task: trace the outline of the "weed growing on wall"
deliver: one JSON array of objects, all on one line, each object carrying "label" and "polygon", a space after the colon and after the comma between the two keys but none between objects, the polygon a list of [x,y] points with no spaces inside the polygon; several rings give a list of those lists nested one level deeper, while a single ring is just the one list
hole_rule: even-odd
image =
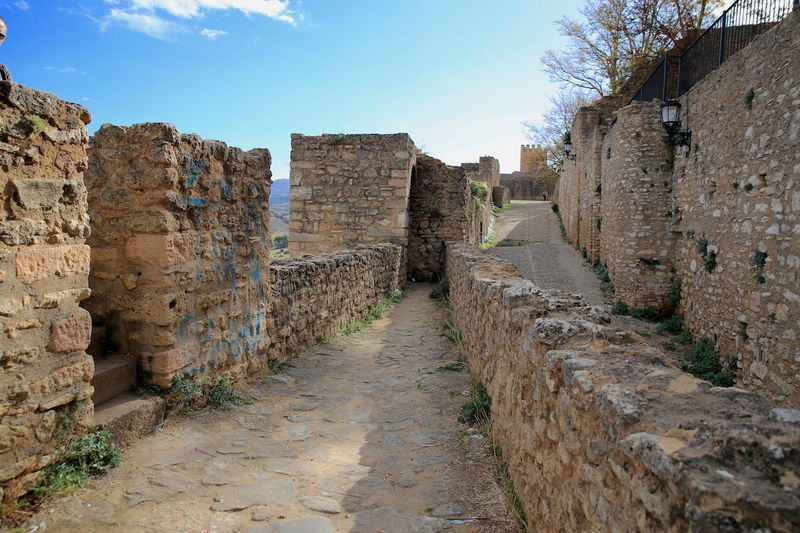
[{"label": "weed growing on wall", "polygon": [[470,179],[468,182],[472,196],[477,199],[482,200],[486,200],[488,197],[488,188],[485,182],[474,181]]},{"label": "weed growing on wall", "polygon": [[765,267],[768,256],[767,252],[763,252],[759,250],[756,250],[751,260],[751,268],[759,270]]},{"label": "weed growing on wall", "polygon": [[709,251],[705,258],[704,263],[704,267],[707,272],[712,272],[716,269],[717,265],[717,252],[713,251]]},{"label": "weed growing on wall", "polygon": [[752,103],[755,97],[755,93],[753,88],[749,88],[747,92],[742,96],[742,100],[745,108],[751,111],[752,107]]},{"label": "weed growing on wall", "polygon": [[723,368],[721,355],[716,350],[712,341],[708,337],[703,337],[698,342],[687,354],[687,364],[683,366],[683,370],[701,379],[711,382],[714,386],[729,387],[734,384],[734,377],[736,365],[735,358],[729,358],[727,362],[727,368]]},{"label": "weed growing on wall", "polygon": [[109,468],[117,466],[120,461],[120,449],[111,442],[111,431],[97,431],[84,435],[70,443],[66,448],[61,451],[55,463],[47,467],[40,472],[40,480],[23,499],[28,504],[37,504],[53,496],[66,494],[83,487],[90,476],[95,476],[103,473]]},{"label": "weed growing on wall", "polygon": [[677,313],[668,318],[657,327],[657,333],[666,333],[679,334],[683,332],[684,328],[683,320],[684,316],[680,313]]},{"label": "weed growing on wall", "polygon": [[679,305],[681,299],[682,285],[682,280],[679,276],[672,279],[670,291],[668,295],[668,303],[670,307],[675,308]]},{"label": "weed growing on wall", "polygon": [[43,119],[37,115],[30,114],[24,116],[16,125],[27,135],[32,135],[42,133],[45,128],[45,123]]}]

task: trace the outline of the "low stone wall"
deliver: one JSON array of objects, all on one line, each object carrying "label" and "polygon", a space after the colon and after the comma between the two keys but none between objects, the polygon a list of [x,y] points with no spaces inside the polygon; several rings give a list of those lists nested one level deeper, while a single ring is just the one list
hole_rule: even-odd
[{"label": "low stone wall", "polygon": [[271,339],[269,354],[270,360],[282,361],[312,346],[320,340],[335,335],[349,322],[362,319],[369,307],[382,298],[401,288],[406,273],[402,268],[402,248],[397,245],[386,244],[368,246],[293,259],[275,261],[270,264],[272,313],[267,334]]},{"label": "low stone wall", "polygon": [[408,278],[418,281],[429,281],[438,279],[444,272],[445,242],[450,240],[462,241],[468,238],[471,215],[470,191],[463,167],[452,167],[430,156],[420,155],[417,160],[416,171],[412,177],[409,210]]},{"label": "low stone wall", "polygon": [[540,289],[522,277],[514,266],[464,244],[448,243],[447,268],[451,304],[471,370],[484,384],[492,400],[492,426],[503,449],[516,490],[524,505],[532,531],[797,531],[800,527],[800,411],[773,408],[763,396],[736,389],[715,388],[672,367],[663,353],[644,344],[638,336],[606,326],[609,317],[602,309],[587,306],[579,296]]},{"label": "low stone wall", "polygon": [[408,208],[411,177],[418,151],[407,133],[389,135],[369,134],[307,136],[292,134],[290,221],[289,248],[292,254],[307,253],[314,254],[349,248],[355,245],[390,241],[405,245],[408,237]]},{"label": "low stone wall", "polygon": [[182,135],[171,124],[150,123],[124,127],[105,125],[93,137],[87,181],[93,233],[89,242],[92,247],[91,284],[93,295],[85,304],[97,324],[92,351],[97,356],[108,350],[135,354],[152,383],[168,388],[176,371],[196,375],[224,374],[236,377],[267,364],[263,354],[269,340],[261,334],[265,328],[269,293],[268,266],[269,252],[268,225],[268,200],[271,178],[269,151],[260,149],[244,152],[218,141],[203,140],[197,135]]},{"label": "low stone wall", "polygon": [[72,425],[89,425],[93,417],[90,381],[94,371],[93,361],[85,352],[90,336],[91,325],[89,314],[78,303],[89,296],[89,247],[84,244],[89,232],[86,189],[82,178],[87,166],[86,156],[88,111],[79,105],[63,102],[53,95],[8,82],[1,82],[0,90],[0,188],[3,192],[3,206],[0,210],[0,328],[4,332],[0,344],[0,503],[11,506],[32,481],[32,473],[51,463],[57,431],[68,435]]},{"label": "low stone wall", "polygon": [[496,207],[501,208],[507,204],[511,201],[511,190],[507,187],[500,186],[496,186],[492,188],[492,202]]}]

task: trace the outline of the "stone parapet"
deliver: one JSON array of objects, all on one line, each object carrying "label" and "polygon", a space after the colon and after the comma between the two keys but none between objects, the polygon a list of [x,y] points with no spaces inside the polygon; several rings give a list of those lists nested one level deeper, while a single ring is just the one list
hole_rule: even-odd
[{"label": "stone parapet", "polygon": [[269,338],[264,335],[269,306],[269,272],[268,201],[271,179],[269,151],[261,148],[245,152],[222,143],[179,133],[172,124],[148,123],[125,127],[105,125],[93,136],[87,180],[92,228],[92,271],[90,281],[94,296],[85,303],[97,325],[91,352],[98,355],[108,350],[135,354],[148,381],[169,388],[173,374],[239,376],[265,365]]},{"label": "stone parapet", "polygon": [[408,243],[408,208],[411,177],[418,151],[407,133],[388,135],[371,134],[306,136],[298,134],[292,134],[290,218],[289,248],[292,254],[308,253],[315,254],[349,248],[356,245],[391,241],[403,245]]},{"label": "stone parapet", "polygon": [[800,527],[800,485],[797,474],[800,464],[800,411],[773,408],[763,396],[736,389],[716,388],[676,369],[662,352],[646,345],[637,335],[609,327],[606,311],[585,305],[580,296],[541,289],[521,277],[515,266],[463,244],[448,242],[447,265],[451,305],[470,367],[486,388],[491,399],[492,425],[530,524],[541,531],[797,531]]},{"label": "stone parapet", "polygon": [[400,289],[405,278],[405,272],[402,268],[402,248],[398,245],[384,244],[326,253],[316,256],[303,256],[298,258],[275,261],[270,265],[272,312],[268,333],[272,341],[269,353],[270,360],[282,361],[312,346],[321,340],[336,335],[346,323],[362,319],[369,308],[379,300]]},{"label": "stone parapet", "polygon": [[33,481],[36,471],[51,463],[57,434],[68,435],[73,428],[91,424],[93,410],[91,401],[93,360],[84,352],[89,343],[91,325],[88,313],[78,305],[89,296],[89,248],[85,242],[90,233],[86,190],[82,176],[87,167],[86,147],[89,139],[85,126],[90,122],[89,112],[80,105],[64,102],[53,95],[8,82],[0,82],[0,188],[3,192],[3,206],[0,215],[0,351],[0,502],[11,506]]},{"label": "stone parapet", "polygon": [[472,203],[464,167],[451,167],[438,160],[426,155],[419,155],[417,161],[416,172],[412,179],[410,201],[410,219],[408,257],[408,277],[417,281],[429,281],[438,279],[444,272],[445,242],[451,240],[463,241],[468,239],[476,209]]}]

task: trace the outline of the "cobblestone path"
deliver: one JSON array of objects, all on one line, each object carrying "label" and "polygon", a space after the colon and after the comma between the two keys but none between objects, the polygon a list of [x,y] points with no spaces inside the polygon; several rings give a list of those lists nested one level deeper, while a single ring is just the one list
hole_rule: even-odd
[{"label": "cobblestone path", "polygon": [[466,427],[456,421],[469,382],[468,374],[440,368],[458,360],[454,345],[440,335],[441,312],[428,295],[433,286],[417,283],[389,315],[362,332],[318,346],[298,356],[284,373],[247,384],[246,391],[258,399],[254,404],[170,420],[163,428],[140,440],[124,452],[122,465],[90,483],[86,489],[47,505],[30,523],[46,523],[46,531],[71,532],[298,532],[437,532],[514,531],[492,477],[485,438],[466,434]]},{"label": "cobblestone path", "polygon": [[562,241],[558,219],[552,211],[550,202],[528,201],[515,200],[510,210],[500,213],[496,222],[495,234],[497,242],[502,244],[487,250],[491,254],[509,261],[515,265],[526,278],[543,288],[563,290],[567,292],[581,294],[588,303],[595,305],[605,304],[600,283],[592,271],[584,266],[579,256],[571,246]]}]

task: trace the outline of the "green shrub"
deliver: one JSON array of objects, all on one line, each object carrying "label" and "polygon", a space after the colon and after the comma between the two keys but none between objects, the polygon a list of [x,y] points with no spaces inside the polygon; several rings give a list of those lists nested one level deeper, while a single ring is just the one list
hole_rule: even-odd
[{"label": "green shrub", "polygon": [[446,301],[449,296],[449,281],[445,278],[440,281],[432,291],[429,296],[433,299],[441,301]]},{"label": "green shrub", "polygon": [[698,252],[705,258],[708,252],[708,246],[709,242],[707,237],[703,234],[702,236],[697,239],[696,243]]},{"label": "green shrub", "polygon": [[714,386],[729,387],[734,384],[734,368],[731,367],[732,360],[728,359],[728,369],[723,369],[720,354],[715,350],[713,342],[706,337],[702,337],[699,341],[687,354],[687,364],[683,366],[684,371],[688,372],[701,379],[711,382]]},{"label": "green shrub", "polygon": [[484,200],[488,198],[488,189],[486,183],[472,180],[470,179],[468,183],[473,197],[479,199]]},{"label": "green shrub", "polygon": [[59,494],[63,494],[82,487],[90,476],[95,476],[104,473],[106,469],[117,466],[120,461],[120,449],[111,442],[111,432],[104,430],[86,434],[72,442],[59,456],[55,463],[47,467],[40,472],[40,481],[30,490],[29,499],[35,503]]},{"label": "green shrub", "polygon": [[232,405],[252,404],[255,401],[251,397],[235,389],[226,378],[223,377],[213,385],[209,387],[205,394],[207,401],[207,405],[213,408],[223,408]]},{"label": "green shrub", "polygon": [[687,345],[692,344],[693,340],[693,336],[689,330],[685,329],[679,333],[673,340],[678,343],[683,345]]},{"label": "green shrub", "polygon": [[716,269],[717,265],[717,253],[714,251],[709,251],[704,261],[704,267],[708,272],[712,272]]},{"label": "green shrub", "polygon": [[657,321],[659,318],[659,312],[654,308],[649,307],[645,308],[634,309],[631,313],[631,317],[639,319],[649,321]]},{"label": "green shrub", "polygon": [[684,316],[680,313],[673,315],[660,324],[657,329],[657,333],[669,333],[678,334],[682,332],[684,328],[683,321]]},{"label": "green shrub", "polygon": [[19,128],[23,130],[28,135],[38,134],[44,131],[45,127],[45,123],[42,118],[37,115],[30,114],[24,116],[18,123]]},{"label": "green shrub", "polygon": [[552,211],[555,213],[559,213],[559,206],[557,203],[553,203],[551,206]]},{"label": "green shrub", "polygon": [[671,307],[675,308],[679,305],[681,298],[682,285],[682,281],[680,277],[676,277],[672,279],[672,283],[670,291],[668,295],[668,303]]},{"label": "green shrub", "polygon": [[762,269],[765,267],[767,258],[768,258],[768,254],[759,250],[756,250],[751,261],[751,267],[754,269]]},{"label": "green shrub", "polygon": [[624,302],[620,300],[614,302],[611,308],[611,314],[616,315],[626,316],[630,314],[630,309],[628,305]]},{"label": "green shrub", "polygon": [[754,188],[753,184],[748,182],[744,186],[744,190],[748,192],[752,190]]},{"label": "green shrub", "polygon": [[481,425],[489,421],[491,414],[490,415],[491,400],[482,384],[478,382],[473,382],[470,399],[462,405],[460,414],[458,421],[472,426]]}]

